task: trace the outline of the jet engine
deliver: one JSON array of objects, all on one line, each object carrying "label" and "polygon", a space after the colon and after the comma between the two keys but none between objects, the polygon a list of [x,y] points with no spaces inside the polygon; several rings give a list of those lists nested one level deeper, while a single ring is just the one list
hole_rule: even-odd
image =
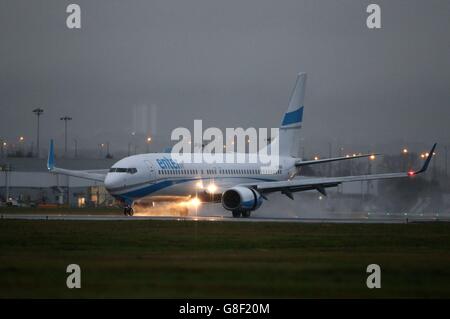
[{"label": "jet engine", "polygon": [[225,191],[222,195],[222,204],[225,209],[231,211],[250,211],[255,210],[261,206],[263,199],[261,195],[257,191],[253,189],[241,186],[236,186]]}]

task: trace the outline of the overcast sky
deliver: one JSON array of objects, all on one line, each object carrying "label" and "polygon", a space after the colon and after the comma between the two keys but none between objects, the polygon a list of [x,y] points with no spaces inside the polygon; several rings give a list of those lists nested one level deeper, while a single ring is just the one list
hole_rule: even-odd
[{"label": "overcast sky", "polygon": [[[22,134],[29,140],[35,139],[36,121],[31,109],[39,106],[43,108],[41,139],[42,146],[52,136],[61,144],[63,140],[63,124],[58,118],[66,114],[74,117],[69,127],[70,139],[77,138],[81,147],[95,148],[98,143],[109,141],[116,148],[126,149],[133,127],[133,110],[136,105],[157,105],[157,134],[160,139],[168,139],[172,129],[180,126],[191,127],[194,119],[204,119],[204,126],[231,127],[277,127],[286,108],[296,75],[300,70],[308,73],[304,118],[304,135],[308,143],[323,143],[328,140],[338,143],[366,143],[370,145],[383,142],[409,141],[450,143],[450,1],[401,1],[235,0],[69,1],[32,1],[2,0],[0,4],[0,137],[12,141]],[[369,30],[366,26],[366,8],[369,3],[379,3],[382,11],[382,30]],[[82,12],[82,30],[69,30],[66,26],[66,6],[70,3],[80,4]]]}]

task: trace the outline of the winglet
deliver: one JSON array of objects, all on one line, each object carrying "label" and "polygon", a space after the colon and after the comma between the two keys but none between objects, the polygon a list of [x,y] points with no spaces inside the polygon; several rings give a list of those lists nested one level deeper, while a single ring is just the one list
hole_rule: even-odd
[{"label": "winglet", "polygon": [[50,147],[48,155],[47,166],[48,170],[53,170],[55,162],[54,157],[54,146],[53,139],[51,139],[50,142]]},{"label": "winglet", "polygon": [[428,154],[428,156],[425,161],[421,169],[417,171],[416,171],[409,175],[416,175],[418,174],[426,171],[428,167],[433,155],[434,155],[434,151],[437,145],[437,143],[435,143],[432,148]]}]

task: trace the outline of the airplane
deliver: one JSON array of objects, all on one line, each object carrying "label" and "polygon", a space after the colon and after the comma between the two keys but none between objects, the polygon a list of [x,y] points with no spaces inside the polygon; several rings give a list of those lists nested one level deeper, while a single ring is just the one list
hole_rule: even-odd
[{"label": "airplane", "polygon": [[123,205],[125,215],[133,215],[137,204],[150,201],[163,199],[176,201],[180,199],[189,200],[196,204],[210,202],[221,202],[224,209],[231,212],[233,217],[248,217],[261,206],[271,193],[279,192],[294,200],[293,193],[302,191],[315,190],[326,196],[326,188],[336,187],[340,184],[348,182],[401,178],[411,178],[426,171],[436,147],[435,142],[421,169],[414,171],[352,176],[330,177],[300,177],[301,168],[307,166],[373,156],[373,154],[365,154],[348,157],[339,157],[310,160],[303,160],[298,154],[300,147],[300,134],[303,118],[306,73],[299,73],[287,109],[282,118],[278,136],[279,148],[279,169],[272,174],[262,173],[262,163],[225,163],[221,164],[193,163],[179,163],[170,157],[170,153],[153,153],[133,155],[119,160],[108,170],[72,170],[55,167],[53,139],[50,143],[47,165],[49,172],[103,182],[107,191]]}]

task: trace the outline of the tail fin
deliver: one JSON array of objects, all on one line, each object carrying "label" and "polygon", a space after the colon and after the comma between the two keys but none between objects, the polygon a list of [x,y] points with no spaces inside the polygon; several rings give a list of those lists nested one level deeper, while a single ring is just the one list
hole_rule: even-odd
[{"label": "tail fin", "polygon": [[299,73],[297,77],[296,83],[290,99],[289,106],[285,114],[284,114],[280,128],[279,137],[279,146],[280,156],[284,156],[299,157],[301,139],[300,141],[300,130],[302,126],[304,105],[303,106],[304,101],[307,73]]},{"label": "tail fin", "polygon": [[55,164],[54,155],[54,146],[53,139],[51,139],[50,142],[50,146],[48,155],[47,166],[48,170],[53,170]]}]

